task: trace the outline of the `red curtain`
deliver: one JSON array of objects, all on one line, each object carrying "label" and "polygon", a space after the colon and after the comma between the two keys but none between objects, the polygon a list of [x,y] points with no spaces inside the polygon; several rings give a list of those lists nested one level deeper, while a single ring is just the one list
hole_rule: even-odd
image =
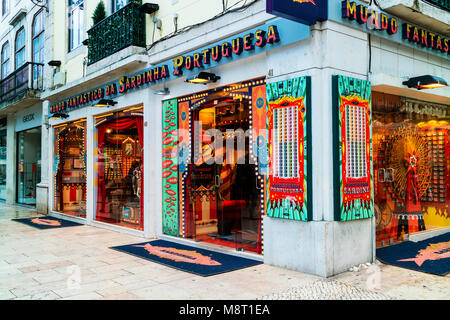
[{"label": "red curtain", "polygon": [[[109,212],[106,212],[105,208],[106,204],[106,189],[104,173],[105,173],[104,162],[104,150],[106,130],[108,128],[114,130],[124,130],[136,125],[138,132],[138,136],[142,149],[143,147],[143,117],[126,117],[128,118],[115,119],[102,124],[97,128],[98,132],[98,179],[97,204],[96,217],[109,217]],[[144,167],[143,162],[143,157],[142,155],[141,168],[142,173],[141,184],[140,211],[140,227],[143,228],[143,197],[144,193],[143,184],[144,179],[143,178]]]}]

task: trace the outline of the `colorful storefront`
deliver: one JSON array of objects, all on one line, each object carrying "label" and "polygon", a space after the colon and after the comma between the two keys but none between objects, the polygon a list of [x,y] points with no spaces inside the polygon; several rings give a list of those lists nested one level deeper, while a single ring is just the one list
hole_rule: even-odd
[{"label": "colorful storefront", "polygon": [[[395,17],[379,13],[380,30],[369,29],[354,17],[356,5],[344,1],[335,7],[328,7],[328,25],[322,30],[311,29],[306,25],[266,15],[258,16],[259,21],[244,21],[240,31],[224,39],[220,29],[212,33],[209,46],[201,46],[193,34],[185,33],[172,40],[186,44],[187,48],[150,53],[151,64],[80,93],[48,104],[49,116],[69,115],[52,121],[52,163],[53,185],[51,193],[52,213],[82,220],[86,223],[148,238],[160,238],[247,253],[270,264],[324,276],[337,274],[356,264],[374,261],[376,248],[400,241],[418,232],[426,232],[449,227],[449,160],[448,143],[450,102],[447,89],[434,89],[433,94],[408,88],[398,80],[407,69],[402,59],[415,59],[413,55],[393,54],[400,63],[390,63],[397,71],[387,70],[382,61],[391,57],[391,46],[405,50],[426,50],[401,36],[403,22]],[[445,52],[430,48],[441,59],[447,59]],[[426,72],[436,70],[429,64],[423,64]],[[109,101],[109,106],[99,106],[101,101]]]}]

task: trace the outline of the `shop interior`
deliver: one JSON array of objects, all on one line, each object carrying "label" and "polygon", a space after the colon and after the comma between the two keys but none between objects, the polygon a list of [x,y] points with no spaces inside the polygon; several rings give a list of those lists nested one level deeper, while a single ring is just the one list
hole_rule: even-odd
[{"label": "shop interior", "polygon": [[[201,122],[197,133],[193,132],[191,144],[197,150],[193,150],[193,158],[188,166],[185,193],[186,236],[197,240],[235,248],[239,250],[257,252],[260,241],[260,224],[261,210],[260,206],[261,188],[256,174],[255,165],[250,162],[250,138],[244,133],[249,129],[251,101],[244,95],[237,95],[219,89],[213,92],[193,106],[191,113],[193,122]],[[195,137],[203,137],[201,142],[194,141]]]},{"label": "shop interior", "polygon": [[450,227],[450,134],[450,106],[411,99],[377,92],[373,92],[373,128],[374,192],[375,196],[376,238],[378,247],[389,245],[407,239],[410,234],[439,228]]},{"label": "shop interior", "polygon": [[138,230],[143,230],[143,116],[142,107],[135,107],[130,109],[102,117],[97,118],[98,145],[97,170],[98,178],[96,220]]}]

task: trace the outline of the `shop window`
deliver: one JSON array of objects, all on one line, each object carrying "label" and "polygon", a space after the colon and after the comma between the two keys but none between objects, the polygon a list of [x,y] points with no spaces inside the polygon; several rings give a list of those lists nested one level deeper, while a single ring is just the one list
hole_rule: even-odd
[{"label": "shop window", "polygon": [[69,0],[69,52],[78,47],[81,46],[83,40],[84,26],[84,0]]},{"label": "shop window", "polygon": [[41,181],[41,127],[35,128],[20,132],[17,133],[17,203],[28,205],[36,205],[36,185]]},{"label": "shop window", "polygon": [[377,245],[382,246],[405,239],[408,234],[450,226],[450,117],[450,106],[405,98],[392,95],[373,92],[373,149],[375,180],[374,190],[375,198],[375,212],[377,220]]},{"label": "shop window", "polygon": [[25,45],[25,30],[23,27],[17,32],[15,42],[15,69],[17,69],[22,66],[25,62],[26,58]]},{"label": "shop window", "polygon": [[142,109],[130,108],[131,109],[103,118],[97,119],[97,146],[98,150],[97,165],[97,197],[96,220],[139,230],[143,230],[143,126]]},{"label": "shop window", "polygon": [[4,79],[8,75],[10,67],[9,68],[10,56],[10,51],[9,42],[7,42],[2,46],[1,55],[1,79]]},{"label": "shop window", "polygon": [[56,167],[54,188],[55,192],[55,210],[67,214],[86,218],[86,121],[82,120],[55,128],[55,167]]}]

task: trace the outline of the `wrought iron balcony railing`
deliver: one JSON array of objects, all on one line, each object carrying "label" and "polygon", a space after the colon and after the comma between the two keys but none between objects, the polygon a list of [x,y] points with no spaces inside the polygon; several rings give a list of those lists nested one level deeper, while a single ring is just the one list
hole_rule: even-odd
[{"label": "wrought iron balcony railing", "polygon": [[447,11],[450,11],[450,0],[425,0],[425,2],[427,2],[437,6]]},{"label": "wrought iron balcony railing", "polygon": [[98,23],[88,30],[88,65],[92,64],[121,50],[129,46],[134,46],[145,47],[145,15],[139,10],[141,5],[141,0],[132,0],[130,3]]},{"label": "wrought iron balcony railing", "polygon": [[29,90],[36,90],[41,91],[43,88],[43,70],[44,64],[40,63],[31,62],[27,62],[22,66],[0,81],[0,103],[10,101]]}]

